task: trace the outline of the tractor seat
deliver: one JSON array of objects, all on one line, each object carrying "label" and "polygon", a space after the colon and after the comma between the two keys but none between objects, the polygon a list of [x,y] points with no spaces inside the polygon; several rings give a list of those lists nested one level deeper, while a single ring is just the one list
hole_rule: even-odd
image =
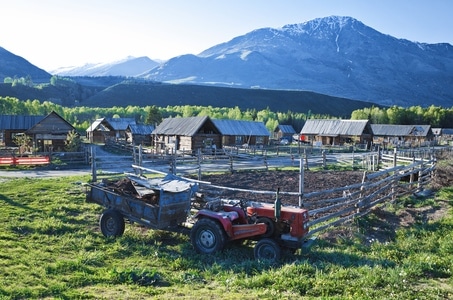
[{"label": "tractor seat", "polygon": [[224,211],[220,211],[222,212],[217,212],[217,214],[222,216],[224,218],[228,218],[232,221],[237,219],[239,218],[239,214],[235,211],[226,212]]}]

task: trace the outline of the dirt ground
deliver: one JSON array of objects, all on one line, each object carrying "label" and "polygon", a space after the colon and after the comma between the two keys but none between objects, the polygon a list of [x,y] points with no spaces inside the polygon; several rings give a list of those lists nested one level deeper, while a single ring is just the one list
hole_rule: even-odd
[{"label": "dirt ground", "polygon": [[[231,174],[213,175],[204,176],[201,180],[207,181],[214,185],[222,186],[239,189],[245,189],[259,191],[267,191],[276,193],[278,188],[282,192],[299,192],[299,171],[254,171],[246,172],[242,171]],[[304,171],[303,193],[307,193],[315,191],[320,191],[362,182],[363,171],[345,171],[341,172],[329,171],[320,171],[318,172]],[[242,198],[255,201],[271,202],[275,200],[275,194],[271,195],[256,195],[248,193],[234,192],[225,192],[222,196],[233,196],[242,199]],[[282,204],[293,205],[298,205],[298,196],[281,195]]]}]

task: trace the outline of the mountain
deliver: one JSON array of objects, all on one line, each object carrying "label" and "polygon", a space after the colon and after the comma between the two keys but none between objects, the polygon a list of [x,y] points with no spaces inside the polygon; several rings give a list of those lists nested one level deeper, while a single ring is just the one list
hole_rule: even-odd
[{"label": "mountain", "polygon": [[144,73],[149,71],[159,65],[159,63],[147,57],[128,57],[125,59],[108,63],[88,64],[77,67],[64,67],[51,71],[52,74],[62,76],[114,76],[137,77]]},{"label": "mountain", "polygon": [[[178,89],[176,85],[165,85],[165,89],[174,89],[175,92],[162,93],[156,89],[148,92],[156,92],[158,96],[143,93],[146,83],[153,87],[156,82],[185,84],[189,86],[224,87],[236,88],[244,94],[249,90],[257,91],[261,90],[296,91],[311,92],[338,98],[366,101],[371,105],[399,105],[404,107],[434,105],[448,107],[453,106],[453,46],[447,43],[429,44],[399,39],[379,32],[350,17],[332,16],[312,20],[304,23],[287,25],[280,28],[261,28],[210,48],[197,55],[181,55],[162,63],[153,61],[146,57],[130,58],[116,62],[55,70],[53,74],[72,77],[80,86],[53,96],[54,88],[36,94],[34,90],[21,91],[21,86],[0,86],[0,95],[12,93],[24,100],[29,99],[58,98],[63,103],[86,103],[90,105],[136,105],[147,99],[160,99],[159,107],[180,98],[181,105],[190,104],[190,98],[200,100],[201,95],[212,98],[207,100],[217,106],[230,106],[232,99],[222,98],[224,102],[217,101],[215,91],[191,88]],[[34,82],[48,82],[51,75],[32,65],[24,59],[0,48],[0,81],[5,77],[23,77],[30,75]],[[258,92],[253,92],[254,101],[235,95],[242,102],[240,107],[249,105],[248,101],[254,105],[266,105],[266,101],[275,102],[265,96],[260,103]],[[113,93],[119,92],[122,98],[118,103],[118,96]],[[231,94],[220,89],[222,95]],[[176,95],[176,91],[190,94]],[[280,93],[274,93],[274,97],[280,97]],[[296,103],[291,107],[299,107],[300,103]],[[161,98],[164,94],[171,98]],[[297,99],[289,95],[287,99]]]},{"label": "mountain", "polygon": [[36,83],[49,82],[51,75],[42,69],[35,66],[29,62],[27,60],[8,51],[2,47],[0,47],[0,79],[2,83],[5,77],[10,77],[12,78],[17,77],[17,78],[30,76],[32,80]]},{"label": "mountain", "polygon": [[383,34],[350,17],[331,16],[297,24],[287,25],[281,28],[266,28],[258,29],[224,43],[212,47],[197,55],[185,55],[173,58],[142,76],[155,81],[250,88],[304,90],[330,95],[373,102],[383,105],[397,105],[406,106],[431,104],[451,107],[453,97],[453,46],[449,44],[430,44],[413,42]]}]

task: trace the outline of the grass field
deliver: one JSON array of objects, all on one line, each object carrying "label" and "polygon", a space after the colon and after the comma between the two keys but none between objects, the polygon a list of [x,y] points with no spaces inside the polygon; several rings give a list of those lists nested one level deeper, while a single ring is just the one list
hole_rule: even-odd
[{"label": "grass field", "polygon": [[0,221],[3,225],[0,234],[0,299],[159,299],[163,298],[208,299],[406,299],[453,299],[453,217],[450,200],[453,196],[453,188],[444,188],[432,198],[419,200],[405,199],[387,208],[393,211],[403,210],[406,205],[431,206],[435,209],[439,202],[447,202],[445,215],[436,221],[419,218],[414,226],[398,229],[393,241],[363,243],[364,230],[372,230],[373,216],[368,216],[349,225],[357,234],[330,242],[319,238],[308,253],[287,254],[279,264],[254,261],[251,244],[230,246],[221,253],[210,256],[196,254],[185,235],[160,231],[146,230],[138,226],[127,224],[125,233],[121,238],[107,239],[99,232],[98,221],[102,208],[95,204],[85,203],[85,183],[89,177],[66,177],[47,179],[0,179]]}]

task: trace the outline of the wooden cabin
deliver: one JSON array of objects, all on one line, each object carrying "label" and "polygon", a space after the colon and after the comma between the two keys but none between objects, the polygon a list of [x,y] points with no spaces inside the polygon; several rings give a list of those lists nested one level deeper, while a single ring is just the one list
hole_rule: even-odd
[{"label": "wooden cabin", "polygon": [[373,133],[373,144],[382,145],[384,148],[388,146],[403,147],[413,147],[422,145],[433,140],[434,136],[430,125],[403,125],[381,124],[371,124],[371,128]]},{"label": "wooden cabin", "polygon": [[297,134],[297,133],[293,127],[292,125],[286,125],[280,124],[282,125],[278,125],[274,130],[273,134],[273,138],[278,141],[282,139],[286,139],[291,143],[293,139],[293,136]]},{"label": "wooden cabin", "polygon": [[55,112],[51,112],[41,120],[25,132],[25,134],[30,136],[32,140],[34,149],[35,149],[39,152],[45,152],[56,151],[58,152],[65,151],[65,142],[69,133],[73,131],[77,132],[75,128],[68,122]]},{"label": "wooden cabin", "polygon": [[153,125],[137,124],[129,124],[126,130],[126,142],[136,145],[144,145],[149,146],[153,145],[152,133],[155,128]]},{"label": "wooden cabin", "polygon": [[318,146],[325,145],[334,145],[355,144],[370,144],[372,139],[372,131],[368,120],[352,120],[330,119],[308,119],[305,123],[300,133],[301,138],[304,142],[308,142]]},{"label": "wooden cabin", "polygon": [[44,118],[46,116],[30,115],[0,115],[0,144],[6,147],[18,147],[14,142],[15,135],[20,134],[24,134],[27,130],[31,128]]},{"label": "wooden cabin", "polygon": [[136,122],[134,118],[99,118],[94,121],[88,128],[86,131],[86,136],[90,143],[105,143],[106,140],[111,139],[118,141],[119,140],[126,140],[126,130],[129,125],[136,125]]},{"label": "wooden cabin", "polygon": [[208,116],[199,116],[195,117],[190,117],[182,118],[178,117],[165,119],[154,129],[153,134],[157,149],[164,150],[170,149],[173,151],[195,151],[199,149],[206,150],[206,149],[221,148],[221,135],[219,130],[213,122]]},{"label": "wooden cabin", "polygon": [[269,140],[270,134],[263,122],[240,120],[214,119],[213,121],[215,125],[219,130],[222,137],[222,141],[221,146],[235,146],[239,145],[254,146],[260,146],[268,144]]}]

